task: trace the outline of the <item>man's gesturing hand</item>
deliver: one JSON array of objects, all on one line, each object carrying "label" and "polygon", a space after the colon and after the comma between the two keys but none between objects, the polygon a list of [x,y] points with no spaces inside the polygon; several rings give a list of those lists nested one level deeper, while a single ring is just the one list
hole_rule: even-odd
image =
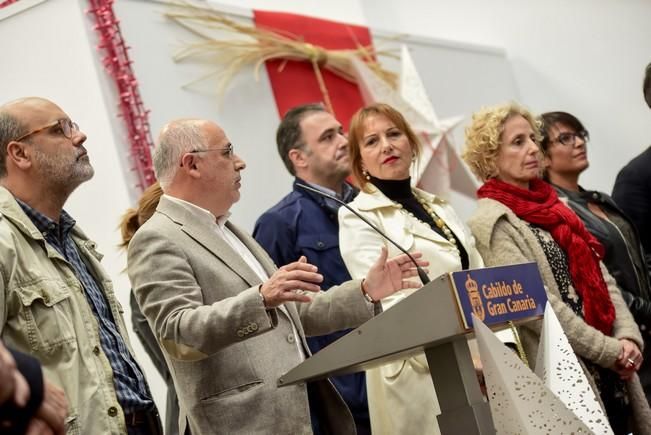
[{"label": "man's gesturing hand", "polygon": [[264,283],[260,286],[260,292],[267,308],[274,308],[288,301],[301,302],[310,302],[311,298],[303,293],[304,291],[315,292],[319,292],[320,288],[319,284],[323,281],[323,276],[317,272],[317,267],[308,263],[305,257],[302,255],[298,261],[281,267]]},{"label": "man's gesturing hand", "polygon": [[[407,255],[402,254],[391,259],[387,260],[388,253],[387,248],[383,246],[380,256],[368,273],[363,283],[364,290],[374,301],[378,301],[390,295],[399,290],[407,288],[418,288],[422,286],[418,279],[414,280],[408,280],[408,278],[418,276],[416,268]],[[415,252],[411,254],[420,267],[428,266],[429,262],[420,259],[423,255],[419,252]]]}]

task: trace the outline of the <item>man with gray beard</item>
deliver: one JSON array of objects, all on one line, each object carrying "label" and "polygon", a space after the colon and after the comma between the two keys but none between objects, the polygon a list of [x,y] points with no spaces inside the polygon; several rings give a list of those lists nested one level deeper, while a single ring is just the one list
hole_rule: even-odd
[{"label": "man with gray beard", "polygon": [[66,433],[137,434],[161,434],[160,422],[142,371],[133,356],[122,317],[110,280],[100,263],[102,256],[63,207],[69,196],[81,184],[93,177],[94,171],[84,144],[86,136],[61,108],[48,100],[32,97],[13,101],[0,106],[0,334],[3,341],[13,348],[33,355],[41,361],[45,379],[64,390],[69,404]]}]

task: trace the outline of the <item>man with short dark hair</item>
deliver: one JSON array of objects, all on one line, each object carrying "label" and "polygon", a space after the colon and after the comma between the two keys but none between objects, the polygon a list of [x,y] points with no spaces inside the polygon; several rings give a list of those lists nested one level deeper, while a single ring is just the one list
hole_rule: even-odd
[{"label": "man with short dark hair", "polygon": [[[616,179],[612,194],[612,198],[633,223],[637,229],[645,257],[647,273],[651,274],[651,145],[621,169]],[[629,292],[621,292],[640,329],[641,333],[646,343],[651,343],[651,301],[647,298],[651,289],[646,289],[646,293],[636,294]],[[651,361],[651,346],[647,345],[644,350],[643,356],[646,363],[638,373],[648,401],[651,403],[651,371],[647,361]],[[643,83],[643,94],[647,104],[651,109],[651,62],[646,68]]]},{"label": "man with short dark hair", "polygon": [[61,108],[46,99],[32,97],[13,101],[0,106],[0,266],[0,330],[3,341],[13,348],[33,355],[41,362],[45,379],[63,389],[70,406],[65,428],[68,433],[128,434],[159,433],[160,423],[144,376],[134,357],[110,279],[100,263],[102,256],[63,207],[71,193],[95,174],[84,144],[86,136]]},{"label": "man with short dark hair", "polygon": [[[303,183],[348,202],[356,196],[357,190],[345,181],[351,170],[348,154],[348,142],[341,125],[322,105],[308,104],[290,108],[278,127],[276,138],[279,154],[289,172],[296,177],[292,191],[278,203],[258,218],[254,230],[253,236],[265,249],[277,265],[281,266],[293,262],[303,255],[324,274],[325,279],[322,286],[326,289],[351,279],[340,254],[338,238],[339,227],[337,213],[340,204],[296,186],[297,183]],[[348,405],[354,417],[358,434],[371,433],[364,372],[331,378],[333,383]],[[325,335],[307,338],[310,349],[314,354],[350,331],[344,330]],[[310,404],[314,412],[321,405],[310,397]],[[314,433],[319,433],[318,420],[313,416]]]},{"label": "man with short dark hair", "polygon": [[[613,188],[612,197],[620,208],[631,218],[639,233],[646,256],[647,267],[651,272],[651,147],[649,147],[623,167],[618,174]],[[647,104],[651,109],[651,63],[646,66],[643,82],[643,94]]]}]

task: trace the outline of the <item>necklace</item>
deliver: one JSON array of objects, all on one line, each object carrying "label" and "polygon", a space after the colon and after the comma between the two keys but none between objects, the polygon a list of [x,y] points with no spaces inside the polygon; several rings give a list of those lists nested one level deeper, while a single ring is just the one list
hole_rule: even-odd
[{"label": "necklace", "polygon": [[[430,216],[433,220],[436,226],[440,229],[443,234],[447,239],[453,246],[456,254],[460,256],[460,253],[457,240],[453,233],[450,229],[445,223],[443,219],[439,216],[425,198],[422,198],[418,195],[413,195],[416,199],[423,208]],[[410,216],[415,217],[413,214],[403,208],[401,204],[399,204],[399,208],[400,208],[409,214]]]}]

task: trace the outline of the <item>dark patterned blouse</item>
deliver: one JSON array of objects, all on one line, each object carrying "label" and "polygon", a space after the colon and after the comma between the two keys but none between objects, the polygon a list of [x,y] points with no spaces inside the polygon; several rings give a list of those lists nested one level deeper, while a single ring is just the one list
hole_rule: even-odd
[{"label": "dark patterned blouse", "polygon": [[574,289],[569,270],[567,255],[553,239],[549,233],[537,227],[529,225],[538,240],[547,258],[563,301],[567,305],[572,309],[574,313],[583,318],[582,299]]},{"label": "dark patterned blouse", "polygon": [[[563,302],[583,319],[582,299],[574,289],[569,269],[567,255],[551,236],[548,232],[533,225],[528,224],[540,244],[551,268]],[[618,422],[612,420],[613,414],[623,414],[624,418],[630,411],[625,384],[614,371],[604,368],[584,359],[577,355],[581,359],[592,376],[598,389],[601,399],[605,406],[611,425],[619,426]]]}]

